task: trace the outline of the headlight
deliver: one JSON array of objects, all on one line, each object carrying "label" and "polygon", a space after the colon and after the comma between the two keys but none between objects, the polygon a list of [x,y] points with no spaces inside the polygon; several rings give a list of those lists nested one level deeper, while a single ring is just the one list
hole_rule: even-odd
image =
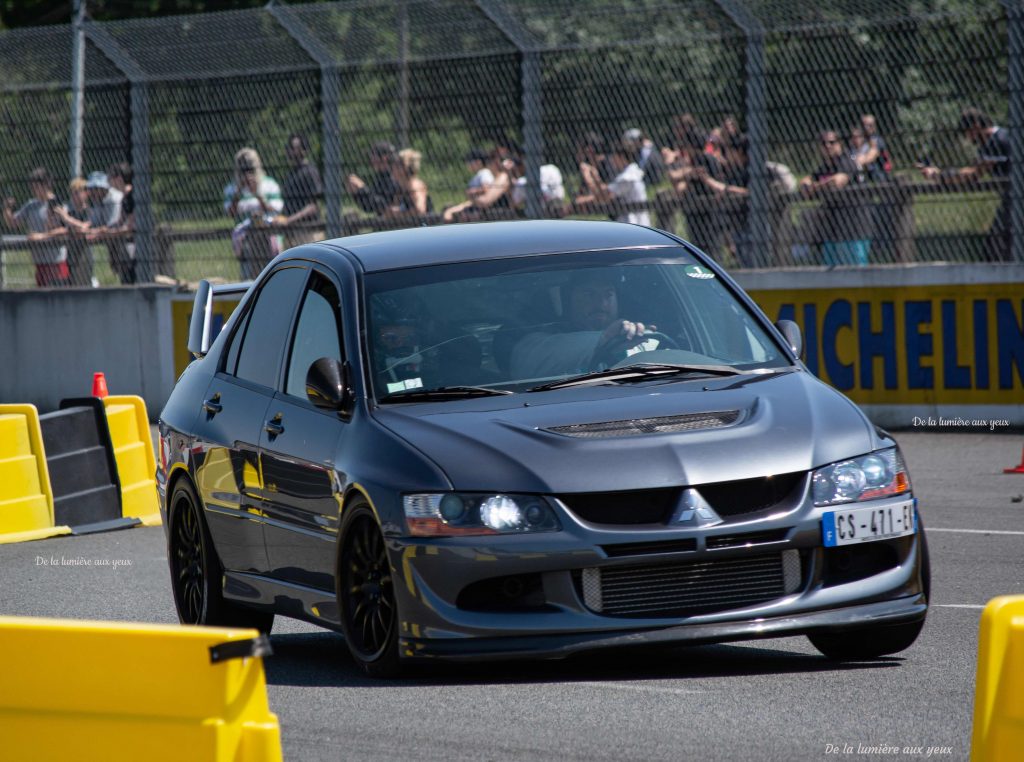
[{"label": "headlight", "polygon": [[487,535],[532,532],[559,531],[561,527],[553,510],[543,498],[533,496],[494,494],[445,493],[441,494],[412,494],[403,496],[403,507],[410,533],[415,536]]},{"label": "headlight", "polygon": [[896,447],[877,451],[861,457],[843,461],[813,471],[812,488],[814,502],[817,507],[872,499],[902,494],[910,491],[910,481],[900,452]]}]

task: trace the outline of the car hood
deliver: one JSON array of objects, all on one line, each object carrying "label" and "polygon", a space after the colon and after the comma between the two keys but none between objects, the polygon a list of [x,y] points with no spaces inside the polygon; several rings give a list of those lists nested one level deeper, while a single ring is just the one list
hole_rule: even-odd
[{"label": "car hood", "polygon": [[[436,462],[457,490],[544,493],[601,492],[711,483],[802,471],[870,451],[885,443],[861,411],[852,402],[805,371],[793,370],[774,374],[619,385],[583,386],[537,393],[444,402],[380,406],[372,412],[378,421]],[[635,425],[628,435],[579,436],[553,432],[551,428],[700,414],[735,412],[735,421],[724,426],[666,433],[636,433]]]}]

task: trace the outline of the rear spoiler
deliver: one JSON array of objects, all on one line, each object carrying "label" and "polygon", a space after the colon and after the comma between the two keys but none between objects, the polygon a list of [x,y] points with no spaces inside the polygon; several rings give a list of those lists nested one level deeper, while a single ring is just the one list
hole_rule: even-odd
[{"label": "rear spoiler", "polygon": [[212,332],[213,301],[217,297],[246,294],[252,284],[252,281],[218,285],[212,285],[208,280],[200,280],[197,287],[190,324],[187,348],[192,355],[197,359],[205,356],[216,337]]}]

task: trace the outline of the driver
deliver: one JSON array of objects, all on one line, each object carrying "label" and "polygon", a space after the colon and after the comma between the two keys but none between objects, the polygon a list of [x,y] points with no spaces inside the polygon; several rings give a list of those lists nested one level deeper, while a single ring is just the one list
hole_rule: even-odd
[{"label": "driver", "polygon": [[654,325],[646,326],[641,322],[619,318],[618,299],[615,276],[605,270],[589,270],[581,274],[568,284],[561,286],[564,321],[551,326],[549,331],[528,333],[513,347],[510,360],[511,375],[515,378],[542,378],[580,373],[593,369],[595,358],[608,348],[621,342],[628,347],[630,343],[640,343],[645,332],[657,330]]},{"label": "driver", "polygon": [[389,294],[374,297],[372,310],[373,328],[373,357],[376,376],[385,393],[421,387],[424,382],[424,376],[429,374],[421,347],[422,331],[425,320],[415,304],[409,304]]}]

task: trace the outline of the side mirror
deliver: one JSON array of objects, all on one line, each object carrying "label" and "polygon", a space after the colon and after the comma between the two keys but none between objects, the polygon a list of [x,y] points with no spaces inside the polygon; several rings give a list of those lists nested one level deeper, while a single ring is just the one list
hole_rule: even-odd
[{"label": "side mirror", "polygon": [[348,381],[348,366],[335,358],[323,357],[314,362],[308,370],[306,380],[306,392],[309,399],[317,408],[334,412],[344,413],[351,401],[351,391]]},{"label": "side mirror", "polygon": [[799,358],[802,353],[803,346],[801,330],[795,322],[790,320],[779,320],[775,325],[782,334],[794,354]]},{"label": "side mirror", "polygon": [[207,353],[214,339],[211,328],[212,318],[213,290],[208,280],[201,280],[198,285],[194,299],[193,310],[190,322],[187,349],[196,358],[201,358]]}]

